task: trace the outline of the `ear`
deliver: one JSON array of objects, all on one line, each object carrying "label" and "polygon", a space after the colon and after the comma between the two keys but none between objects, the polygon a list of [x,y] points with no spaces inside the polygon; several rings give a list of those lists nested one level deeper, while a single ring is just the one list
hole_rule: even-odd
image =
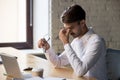
[{"label": "ear", "polygon": [[86,21],[84,19],[80,21],[80,25],[83,29],[86,25]]},{"label": "ear", "polygon": [[81,26],[82,25],[85,25],[86,23],[86,21],[84,19],[80,21]]}]

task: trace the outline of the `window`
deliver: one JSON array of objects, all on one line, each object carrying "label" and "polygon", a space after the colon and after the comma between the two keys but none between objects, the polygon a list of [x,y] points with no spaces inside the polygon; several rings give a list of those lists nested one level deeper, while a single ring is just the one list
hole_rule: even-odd
[{"label": "window", "polygon": [[[0,13],[0,17],[3,17],[3,18],[0,19],[0,25],[1,25],[0,30],[0,47],[6,47],[10,46],[18,49],[29,49],[33,48],[33,0],[0,0],[0,11],[4,13]],[[16,29],[13,31],[11,30]],[[5,19],[4,17],[2,16],[5,16]],[[4,24],[1,23],[6,23]],[[22,7],[21,5],[22,3]],[[17,11],[14,11],[15,10]],[[3,21],[5,22],[2,22]],[[18,25],[19,24],[21,25]],[[10,35],[11,34],[13,35]]]}]

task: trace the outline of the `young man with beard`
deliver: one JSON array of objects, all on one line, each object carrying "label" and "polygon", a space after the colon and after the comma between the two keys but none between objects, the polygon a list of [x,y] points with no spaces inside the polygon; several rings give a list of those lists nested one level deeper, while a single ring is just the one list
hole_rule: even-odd
[{"label": "young man with beard", "polygon": [[[81,76],[87,76],[94,77],[98,80],[107,80],[106,65],[105,57],[106,53],[106,49],[104,41],[100,36],[95,33],[91,27],[87,27],[86,22],[86,14],[82,7],[80,5],[76,5],[76,4],[71,6],[66,10],[64,11],[61,17],[61,20],[64,26],[65,27],[61,29],[59,33],[59,37],[62,42],[64,47],[64,51],[58,56],[55,54],[54,50],[53,50],[45,39],[40,39],[38,45],[39,48],[44,48],[46,51],[45,56],[46,54],[47,59],[56,67],[66,66],[64,65],[70,64],[73,69],[75,73],[78,77]],[[69,40],[69,37],[70,35],[74,38],[72,42],[70,44]]]}]

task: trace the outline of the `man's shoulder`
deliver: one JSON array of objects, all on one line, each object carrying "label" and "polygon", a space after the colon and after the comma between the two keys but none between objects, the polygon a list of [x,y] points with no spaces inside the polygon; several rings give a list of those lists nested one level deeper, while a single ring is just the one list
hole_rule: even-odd
[{"label": "man's shoulder", "polygon": [[96,34],[92,34],[90,38],[89,37],[90,42],[91,40],[96,42],[97,41],[103,41],[105,39],[100,36],[101,35]]}]

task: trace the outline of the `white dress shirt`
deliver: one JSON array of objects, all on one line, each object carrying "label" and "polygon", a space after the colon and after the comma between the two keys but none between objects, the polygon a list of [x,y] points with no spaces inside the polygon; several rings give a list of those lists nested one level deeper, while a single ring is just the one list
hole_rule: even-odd
[{"label": "white dress shirt", "polygon": [[68,44],[64,45],[64,49],[65,49],[62,53],[61,55],[57,56],[52,48],[48,49],[46,53],[45,54],[48,60],[50,60],[50,61],[55,67],[59,67],[69,64],[71,65],[73,69],[77,76],[85,76],[83,75],[87,76],[94,77],[98,80],[107,80],[106,65],[105,57],[106,53],[106,49],[105,44],[103,38],[102,38],[96,34],[94,32],[91,27],[90,29],[89,27],[89,30],[85,35],[80,38],[76,38],[70,43],[72,44]]}]

